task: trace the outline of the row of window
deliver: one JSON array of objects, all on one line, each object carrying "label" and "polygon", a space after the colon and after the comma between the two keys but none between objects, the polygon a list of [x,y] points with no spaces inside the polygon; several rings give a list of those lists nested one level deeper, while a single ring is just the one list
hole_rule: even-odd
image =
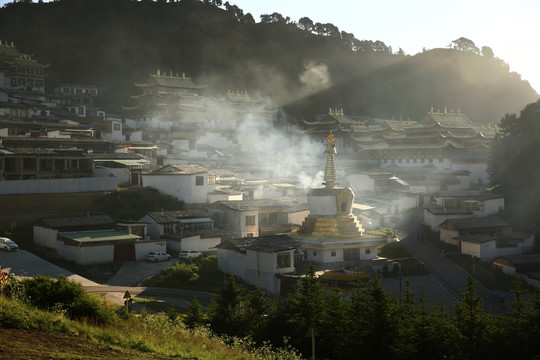
[{"label": "row of window", "polygon": [[73,88],[66,87],[62,88],[62,93],[65,94],[77,94],[75,95],[84,94],[97,95],[97,91],[96,89],[92,89],[74,88]]},{"label": "row of window", "polygon": [[11,86],[14,87],[18,85],[26,85],[35,86],[33,85],[40,87],[44,85],[44,84],[43,80],[30,79],[24,78],[13,78],[15,77],[11,78]]},{"label": "row of window", "polygon": [[[79,168],[79,160],[75,159],[39,159],[39,171],[53,171],[53,160],[54,162],[54,169],[60,170],[75,169]],[[37,170],[38,159],[34,158],[23,158],[23,170],[30,170],[34,171]],[[13,172],[17,171],[17,158],[5,158],[5,172]]]},{"label": "row of window", "polygon": [[[370,248],[366,248],[365,250],[365,254],[370,254],[371,250]],[[315,250],[312,251],[312,256],[316,257],[317,255],[317,251]],[[331,256],[335,257],[336,255],[336,251],[334,250],[331,251]]]},{"label": "row of window", "polygon": [[41,69],[28,68],[20,67],[11,67],[11,72],[16,73],[34,75],[43,75],[43,70]]},{"label": "row of window", "polygon": [[[418,163],[418,162],[422,163],[426,163],[426,158],[419,158],[421,159],[415,158],[410,159],[408,158],[404,159],[398,158],[397,161],[398,163],[403,163],[401,162],[410,163],[411,161],[414,163]],[[385,158],[384,160],[383,158],[383,163],[387,163],[392,161],[396,161],[395,159],[389,159]],[[427,161],[429,163],[433,163],[433,158],[428,158]],[[438,160],[440,164],[441,163],[443,162],[443,158],[441,157],[440,156]]]},{"label": "row of window", "polygon": [[[259,218],[259,227],[262,227],[275,226],[279,225],[279,213],[277,212],[272,212],[268,213],[260,213],[258,214]],[[256,216],[254,215],[249,215],[245,217],[245,226],[255,226],[256,224]]]}]

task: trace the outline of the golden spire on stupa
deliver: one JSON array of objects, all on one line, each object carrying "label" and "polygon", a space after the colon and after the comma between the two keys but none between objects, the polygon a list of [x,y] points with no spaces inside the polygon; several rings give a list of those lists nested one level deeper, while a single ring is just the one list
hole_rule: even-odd
[{"label": "golden spire on stupa", "polygon": [[331,130],[326,139],[326,148],[327,158],[325,172],[324,181],[323,185],[327,188],[334,188],[338,184],[335,163],[334,154],[336,154],[335,143],[335,137]]}]

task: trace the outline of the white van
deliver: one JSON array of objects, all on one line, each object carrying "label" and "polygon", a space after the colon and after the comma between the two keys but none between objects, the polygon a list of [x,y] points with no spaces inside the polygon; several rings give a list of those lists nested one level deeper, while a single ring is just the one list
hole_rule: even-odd
[{"label": "white van", "polygon": [[18,245],[15,242],[8,238],[4,237],[0,237],[0,249],[2,249],[5,251],[15,251],[18,249]]}]

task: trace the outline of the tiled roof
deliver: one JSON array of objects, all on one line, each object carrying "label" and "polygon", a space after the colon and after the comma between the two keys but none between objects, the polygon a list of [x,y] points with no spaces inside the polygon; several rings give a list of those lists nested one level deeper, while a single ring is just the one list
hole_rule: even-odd
[{"label": "tiled roof", "polygon": [[463,235],[455,237],[452,239],[455,240],[468,242],[475,243],[483,243],[496,240],[497,238],[494,236],[482,234],[472,234],[468,235]]},{"label": "tiled roof", "polygon": [[151,74],[149,79],[146,83],[142,84],[136,84],[136,86],[142,87],[151,86],[155,84],[162,86],[174,87],[183,88],[200,89],[205,87],[205,85],[198,85],[194,84],[190,77],[186,77],[172,76]]},{"label": "tiled roof", "polygon": [[163,211],[149,212],[148,215],[158,223],[165,223],[176,222],[180,219],[197,218],[208,218],[208,213],[202,210],[196,209],[192,210],[177,210]]},{"label": "tiled roof", "polygon": [[219,201],[215,204],[218,206],[221,205],[229,208],[233,210],[245,211],[250,210],[260,210],[274,208],[279,208],[285,212],[291,212],[305,210],[309,209],[306,196],[299,196],[297,197],[283,197],[268,199],[252,199],[236,201]]},{"label": "tiled roof", "polygon": [[465,115],[456,113],[449,113],[445,114],[442,113],[438,114],[431,114],[428,116],[442,127],[449,128],[472,128],[473,126],[471,122]]},{"label": "tiled roof", "polygon": [[464,198],[478,200],[485,200],[503,198],[505,197],[503,195],[497,194],[487,191],[465,190],[461,190],[459,191],[440,191],[437,197],[443,198]]},{"label": "tiled roof", "polygon": [[496,216],[490,216],[488,217],[476,217],[456,219],[450,219],[445,221],[453,224],[456,228],[460,230],[467,229],[481,228],[496,227],[507,227],[511,226],[508,223]]},{"label": "tiled roof", "polygon": [[[225,241],[225,243],[229,243],[235,247],[241,252],[245,252],[247,250],[251,250],[263,252],[267,252],[272,253],[296,248],[296,243],[293,239],[286,235],[274,235],[272,236],[268,236],[248,238],[238,238]],[[216,247],[222,247],[220,244]]]},{"label": "tiled roof", "polygon": [[118,153],[98,152],[94,152],[90,154],[89,154],[91,158],[96,159],[132,159],[136,160],[140,159],[144,159],[144,156],[139,154],[130,152],[128,153]]},{"label": "tiled roof", "polygon": [[82,226],[105,225],[112,224],[114,227],[115,223],[114,220],[110,216],[106,215],[94,215],[92,216],[69,217],[49,218],[42,218],[41,221],[47,226],[51,228],[58,228],[76,226]]},{"label": "tiled roof", "polygon": [[522,254],[518,255],[509,255],[503,256],[507,261],[514,265],[533,264],[540,264],[540,254]]},{"label": "tiled roof", "polygon": [[196,165],[166,165],[166,166],[151,172],[145,175],[191,175],[205,173],[209,171],[202,166]]}]

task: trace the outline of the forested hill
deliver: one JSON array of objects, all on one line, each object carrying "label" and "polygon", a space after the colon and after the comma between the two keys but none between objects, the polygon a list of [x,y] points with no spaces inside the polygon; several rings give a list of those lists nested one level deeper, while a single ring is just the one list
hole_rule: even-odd
[{"label": "forested hill", "polygon": [[432,107],[439,108],[460,109],[475,122],[496,123],[508,112],[517,113],[527,104],[537,100],[538,94],[518,74],[510,73],[507,65],[491,53],[480,52],[455,42],[456,49],[434,49],[410,57],[377,40],[359,40],[362,34],[351,34],[331,24],[314,24],[308,17],[294,21],[278,13],[266,15],[258,22],[237,7],[220,1],[185,0],[174,2],[143,0],[62,0],[46,3],[23,1],[8,4],[0,9],[0,40],[14,43],[21,52],[33,54],[40,63],[50,64],[47,88],[50,92],[58,82],[94,84],[101,88],[104,106],[113,111],[119,111],[121,105],[132,105],[129,95],[139,94],[134,82],[144,82],[150,73],[161,71],[179,73],[184,72],[198,83],[207,85],[207,91],[223,92],[230,88],[265,93],[297,118],[311,119],[314,114],[328,111],[329,107],[343,107],[347,114],[384,118],[397,117],[419,119]]}]

